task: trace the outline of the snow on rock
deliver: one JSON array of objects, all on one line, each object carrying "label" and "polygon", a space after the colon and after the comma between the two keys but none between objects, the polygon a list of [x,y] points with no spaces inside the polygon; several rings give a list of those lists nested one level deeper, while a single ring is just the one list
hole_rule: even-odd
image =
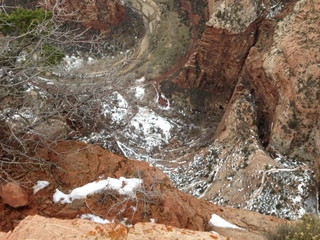
[{"label": "snow on rock", "polygon": [[212,214],[211,219],[209,221],[209,225],[214,227],[231,228],[244,230],[246,230],[235,225],[228,222],[219,216],[215,214]]},{"label": "snow on rock", "polygon": [[49,185],[49,182],[47,181],[37,181],[37,184],[33,186],[33,193],[36,194],[36,193]]},{"label": "snow on rock", "polygon": [[[130,122],[123,131],[124,137],[121,141],[117,141],[119,147],[122,151],[125,156],[130,158],[139,159],[148,159],[148,157],[142,155],[143,152],[147,154],[147,156],[155,149],[161,149],[165,145],[167,145],[171,137],[171,133],[172,125],[168,120],[160,116],[155,112],[153,110],[146,107],[138,107],[138,110],[135,116],[131,118]],[[141,151],[137,151],[139,148]]]},{"label": "snow on rock", "polygon": [[110,221],[106,219],[104,219],[100,217],[93,214],[83,214],[79,217],[82,219],[88,219],[93,222],[97,223],[106,224],[110,223]]},{"label": "snow on rock", "polygon": [[115,123],[120,124],[126,117],[129,113],[129,109],[128,103],[125,99],[121,94],[117,92],[113,92],[110,97],[114,100],[110,104],[110,100],[103,101],[101,102],[102,108],[102,115],[106,117],[106,116],[110,116],[112,121],[111,123],[113,124]]},{"label": "snow on rock", "polygon": [[118,179],[109,177],[108,179],[92,182],[80,187],[74,189],[68,194],[66,194],[57,189],[53,197],[53,201],[56,203],[60,201],[62,204],[67,203],[71,203],[73,200],[86,198],[89,194],[90,195],[106,190],[116,190],[122,195],[126,195],[130,196],[134,195],[136,190],[140,188],[143,180],[135,178],[127,179],[125,177],[121,177]]},{"label": "snow on rock", "polygon": [[139,99],[143,98],[145,94],[145,90],[143,86],[139,86],[135,88],[135,97]]},{"label": "snow on rock", "polygon": [[[148,135],[152,135],[159,130],[162,132],[163,139],[167,142],[169,141],[170,135],[171,125],[166,119],[161,117],[155,113],[151,110],[144,107],[139,107],[139,111],[137,115],[132,119],[131,124],[133,126],[137,129],[139,129],[143,132],[145,136]],[[156,142],[159,140],[155,139],[150,139],[150,141],[154,141]]]}]

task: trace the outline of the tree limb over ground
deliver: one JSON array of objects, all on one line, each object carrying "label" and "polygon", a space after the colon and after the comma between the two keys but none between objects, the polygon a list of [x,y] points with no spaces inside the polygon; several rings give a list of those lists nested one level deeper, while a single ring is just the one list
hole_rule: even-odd
[{"label": "tree limb over ground", "polygon": [[66,16],[74,13],[66,13],[61,4],[50,5],[50,11],[38,8],[34,9],[17,9],[0,6],[0,99],[0,178],[6,181],[15,177],[9,173],[10,165],[17,165],[41,165],[45,163],[35,155],[36,148],[50,145],[59,139],[73,138],[72,132],[84,134],[91,132],[100,127],[106,121],[101,121],[101,108],[100,99],[110,91],[110,81],[115,77],[111,71],[100,80],[93,79],[75,79],[71,76],[63,75],[63,79],[54,72],[62,72],[64,68],[60,64],[68,50],[73,49],[98,49],[100,36],[93,36],[85,35],[86,31],[68,28],[64,20]]}]

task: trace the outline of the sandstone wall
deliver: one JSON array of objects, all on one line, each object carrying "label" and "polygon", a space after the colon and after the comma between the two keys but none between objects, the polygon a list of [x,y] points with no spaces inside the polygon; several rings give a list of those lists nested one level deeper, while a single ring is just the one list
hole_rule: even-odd
[{"label": "sandstone wall", "polygon": [[40,0],[44,7],[54,11],[60,11],[64,18],[70,21],[74,20],[81,23],[84,27],[89,28],[94,30],[107,31],[109,30],[111,26],[116,25],[123,21],[125,18],[125,10],[122,1],[118,0],[84,0],[86,1],[68,0],[62,1],[61,3],[57,4],[55,0]]},{"label": "sandstone wall", "polygon": [[258,18],[253,22],[252,22],[244,32],[236,33],[231,33],[229,30],[225,29],[216,28],[210,25],[206,26],[205,31],[199,43],[197,51],[193,54],[181,74],[180,85],[195,88],[202,88],[217,92],[222,92],[230,97],[237,81],[238,77],[248,53],[250,49],[255,43],[257,30],[262,18]]},{"label": "sandstone wall", "polygon": [[[229,104],[222,120],[216,131],[212,146],[204,154],[208,160],[213,150],[217,153],[219,168],[214,165],[215,173],[210,175],[207,180],[211,184],[201,197],[217,203],[258,210],[266,213],[280,214],[283,209],[307,211],[316,211],[315,194],[315,184],[311,177],[313,171],[319,172],[319,137],[318,108],[320,96],[320,62],[319,33],[320,19],[319,15],[320,3],[312,0],[289,1],[281,2],[258,1],[254,4],[244,0],[240,1],[213,2],[213,13],[196,51],[183,71],[179,79],[181,86],[195,88],[204,88],[215,94],[223,92]],[[291,174],[275,173],[262,183],[262,176],[265,171],[278,168],[293,170]],[[295,196],[296,189],[301,183],[305,186],[304,191]],[[297,203],[295,197],[306,198]],[[266,203],[260,205],[264,198]],[[310,199],[313,203],[307,206]],[[282,195],[288,190],[286,197]],[[280,196],[279,202],[275,201]],[[242,10],[248,14],[242,14]],[[256,197],[260,194],[260,200]]]}]

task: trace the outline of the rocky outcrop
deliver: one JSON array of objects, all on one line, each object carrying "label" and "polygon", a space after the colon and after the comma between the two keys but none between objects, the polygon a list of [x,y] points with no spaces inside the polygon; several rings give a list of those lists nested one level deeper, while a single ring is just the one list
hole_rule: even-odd
[{"label": "rocky outcrop", "polygon": [[207,26],[201,39],[197,50],[191,57],[189,61],[186,65],[181,75],[180,85],[193,88],[201,88],[216,92],[223,92],[227,97],[231,96],[232,92],[250,48],[255,44],[257,27],[263,18],[258,18],[243,32],[234,34],[225,29],[215,28],[211,26]]},{"label": "rocky outcrop", "polygon": [[253,3],[252,1],[212,1],[210,7],[214,9],[210,20],[207,22],[205,30],[199,42],[197,51],[193,54],[183,70],[179,79],[180,85],[193,88],[203,88],[207,90],[215,92],[223,92],[226,98],[230,98],[245,60],[251,48],[256,42],[258,28],[264,17],[261,5]]},{"label": "rocky outcrop", "polygon": [[122,22],[125,18],[125,10],[122,1],[118,0],[89,0],[81,1],[71,0],[63,1],[59,4],[55,1],[50,0],[48,1],[43,1],[43,7],[59,13],[65,20],[73,21],[78,23],[79,22],[85,27],[94,30],[98,30],[104,32],[110,30],[110,26],[117,25]]},{"label": "rocky outcrop", "polygon": [[[316,148],[315,142],[317,129],[320,79],[320,71],[319,28],[320,20],[316,13],[320,10],[320,2],[308,1],[298,1],[294,7],[293,12],[280,21],[276,26],[273,43],[271,47],[261,52],[264,59],[263,64],[266,75],[266,77],[272,79],[272,87],[278,90],[279,97],[276,108],[269,110],[270,116],[272,112],[272,121],[269,126],[270,133],[268,149],[274,149],[283,154],[288,154],[301,160],[315,161],[315,157],[314,153]],[[258,82],[255,78],[253,83]]]},{"label": "rocky outcrop", "polygon": [[30,239],[43,239],[44,237],[51,240],[62,239],[123,239],[138,240],[151,239],[160,240],[183,239],[188,240],[197,239],[210,240],[214,239],[218,240],[231,239],[222,236],[216,233],[195,231],[184,229],[179,229],[171,226],[152,223],[138,223],[131,227],[119,224],[100,224],[91,222],[88,220],[77,219],[69,220],[64,220],[52,218],[47,218],[36,215],[34,216],[29,216],[19,223],[19,224],[12,232],[6,233],[0,233],[0,238],[3,240]]},{"label": "rocky outcrop", "polygon": [[289,156],[296,161],[316,161],[318,109],[318,97],[320,73],[319,62],[320,62],[319,39],[318,32],[320,21],[316,13],[320,8],[320,4],[312,1],[298,1],[294,6],[291,13],[275,22],[272,18],[266,19],[259,30],[261,34],[257,43],[250,51],[246,60],[240,79],[247,83],[247,87],[253,95],[257,109],[257,123],[259,138],[262,144],[271,155],[278,153]]},{"label": "rocky outcrop", "polygon": [[[320,4],[316,1],[308,0],[278,2],[273,5],[267,1],[261,1],[254,5],[245,0],[238,2],[226,1],[226,3],[212,1],[214,12],[196,51],[180,76],[180,84],[186,87],[207,89],[215,95],[223,90],[228,105],[223,118],[215,132],[214,140],[211,146],[199,152],[198,156],[202,164],[203,178],[207,185],[202,182],[198,196],[219,204],[246,208],[283,217],[296,218],[308,211],[317,212],[316,184],[312,176],[315,170],[319,183],[319,132],[318,115],[320,70],[319,31],[320,19],[317,14],[320,8]],[[253,26],[254,40],[248,48],[243,47],[248,40],[248,30]],[[238,44],[231,44],[231,36],[239,36]],[[190,163],[186,175],[195,171]],[[258,20],[263,16],[259,24],[253,25]],[[235,14],[246,10],[247,14]],[[220,50],[224,55],[217,54]],[[220,58],[229,55],[233,57]]]}]

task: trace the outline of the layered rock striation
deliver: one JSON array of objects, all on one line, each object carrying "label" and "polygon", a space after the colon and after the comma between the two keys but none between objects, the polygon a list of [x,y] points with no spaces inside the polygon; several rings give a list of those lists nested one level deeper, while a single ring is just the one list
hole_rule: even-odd
[{"label": "layered rock striation", "polygon": [[194,88],[204,88],[216,95],[222,91],[228,104],[222,120],[216,130],[212,146],[199,152],[198,157],[202,156],[202,163],[209,166],[211,170],[202,177],[207,184],[200,192],[200,196],[213,202],[251,209],[270,214],[292,218],[302,216],[306,211],[317,212],[316,182],[313,177],[314,171],[319,184],[319,113],[320,65],[319,31],[320,19],[318,15],[320,4],[312,0],[302,0],[298,1],[278,1],[273,4],[267,1],[260,1],[254,4],[248,1],[232,2],[214,1],[212,18],[207,24],[205,31],[197,49],[181,74],[179,81],[182,86]]},{"label": "layered rock striation", "polygon": [[[255,8],[249,1],[242,1],[238,3],[230,3],[231,5],[227,6],[221,1],[215,2],[214,7],[218,10],[212,15],[211,19],[207,22],[205,30],[198,44],[197,51],[193,54],[183,70],[180,77],[179,84],[185,87],[201,88],[216,92],[221,92],[229,98],[230,98],[245,60],[251,48],[256,43],[257,31],[263,19],[263,15],[259,13],[260,10]],[[248,7],[251,10],[244,14]],[[237,27],[233,26],[237,23]]]},{"label": "layered rock striation", "polygon": [[230,97],[232,93],[245,60],[250,49],[255,44],[256,38],[256,31],[257,27],[263,18],[259,18],[249,26],[244,32],[237,34],[231,34],[228,30],[209,27],[206,28],[203,36],[199,44],[197,52],[193,54],[188,64],[182,73],[182,77],[187,85],[194,88],[200,88],[209,89],[216,92],[222,92],[226,94]]},{"label": "layered rock striation", "polygon": [[120,24],[125,18],[125,8],[123,3],[119,0],[91,0],[79,1],[71,0],[63,1],[60,3],[51,0],[47,1],[41,1],[43,7],[59,13],[64,20],[73,21],[77,23],[81,22],[81,25],[92,30],[98,30],[104,32],[110,31],[111,26]]}]

